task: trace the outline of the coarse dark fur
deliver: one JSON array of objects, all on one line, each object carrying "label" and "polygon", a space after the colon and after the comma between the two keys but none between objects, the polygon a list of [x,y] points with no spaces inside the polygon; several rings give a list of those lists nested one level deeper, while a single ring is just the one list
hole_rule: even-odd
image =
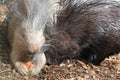
[{"label": "coarse dark fur", "polygon": [[[105,58],[115,53],[118,53],[120,50],[120,2],[115,0],[85,0],[61,0],[60,4],[63,8],[57,14],[57,18],[56,16],[57,21],[55,22],[55,26],[50,29],[50,27],[47,27],[46,32],[47,30],[47,39],[51,46],[46,53],[49,64],[54,64],[62,62],[65,59],[69,59],[76,58],[84,61],[88,63],[91,63],[95,65],[99,65]],[[49,55],[52,54],[52,56]]]}]

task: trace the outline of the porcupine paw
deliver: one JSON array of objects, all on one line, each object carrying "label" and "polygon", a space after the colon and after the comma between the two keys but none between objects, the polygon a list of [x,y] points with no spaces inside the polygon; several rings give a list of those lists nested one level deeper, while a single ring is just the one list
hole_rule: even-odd
[{"label": "porcupine paw", "polygon": [[32,64],[32,65],[29,69],[29,73],[32,75],[38,75],[40,72],[42,68],[40,65]]},{"label": "porcupine paw", "polygon": [[24,75],[28,75],[29,70],[28,69],[25,63],[21,62],[16,62],[15,65],[16,70],[21,74]]}]

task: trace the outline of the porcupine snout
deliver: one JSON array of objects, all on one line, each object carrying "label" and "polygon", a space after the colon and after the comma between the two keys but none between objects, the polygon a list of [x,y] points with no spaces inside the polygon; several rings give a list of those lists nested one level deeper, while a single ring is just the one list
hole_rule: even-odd
[{"label": "porcupine snout", "polygon": [[40,48],[39,47],[37,44],[29,44],[28,47],[29,45],[28,50],[29,54],[34,54],[38,52]]}]

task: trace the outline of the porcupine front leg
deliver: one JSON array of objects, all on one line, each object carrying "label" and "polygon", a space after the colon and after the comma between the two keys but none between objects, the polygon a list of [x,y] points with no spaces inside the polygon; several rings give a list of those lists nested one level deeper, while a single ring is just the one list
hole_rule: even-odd
[{"label": "porcupine front leg", "polygon": [[39,73],[46,63],[46,58],[44,53],[36,53],[38,54],[34,55],[32,62],[31,60],[32,64],[29,70],[30,72],[30,74],[34,75],[38,75]]},{"label": "porcupine front leg", "polygon": [[27,75],[29,71],[25,63],[25,59],[28,59],[28,57],[23,53],[21,49],[16,46],[14,46],[11,52],[10,57],[13,64],[15,68],[19,73],[23,75]]},{"label": "porcupine front leg", "polygon": [[[26,49],[19,47],[21,46],[16,45],[16,47],[14,43],[14,47],[13,45],[12,50],[10,56],[12,62],[15,68],[20,74],[25,75],[30,75],[28,74],[33,75],[38,75],[41,70],[44,66],[46,62],[46,58],[44,53],[36,53],[31,60],[31,58],[29,58],[29,56],[25,50]],[[29,65],[29,63],[27,67],[27,64],[28,62],[32,63]]]}]

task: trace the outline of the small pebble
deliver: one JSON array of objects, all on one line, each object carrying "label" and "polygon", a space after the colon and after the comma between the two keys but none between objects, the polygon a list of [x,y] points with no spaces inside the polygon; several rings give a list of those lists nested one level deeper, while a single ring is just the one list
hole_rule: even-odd
[{"label": "small pebble", "polygon": [[84,74],[84,78],[87,79],[90,77],[90,76],[86,74],[85,76]]},{"label": "small pebble", "polygon": [[60,66],[61,67],[65,66],[65,64],[63,63],[61,63]]},{"label": "small pebble", "polygon": [[25,80],[29,80],[29,77],[28,76],[24,76],[23,79]]},{"label": "small pebble", "polygon": [[66,65],[69,67],[73,66],[73,64],[68,64],[70,65]]},{"label": "small pebble", "polygon": [[12,69],[12,68],[11,64],[7,64],[7,66],[6,64],[7,68]]},{"label": "small pebble", "polygon": [[120,58],[120,52],[117,57],[119,60]]},{"label": "small pebble", "polygon": [[115,64],[115,69],[119,71],[120,71],[120,63],[116,65]]},{"label": "small pebble", "polygon": [[110,75],[112,78],[116,76],[113,74]]}]

